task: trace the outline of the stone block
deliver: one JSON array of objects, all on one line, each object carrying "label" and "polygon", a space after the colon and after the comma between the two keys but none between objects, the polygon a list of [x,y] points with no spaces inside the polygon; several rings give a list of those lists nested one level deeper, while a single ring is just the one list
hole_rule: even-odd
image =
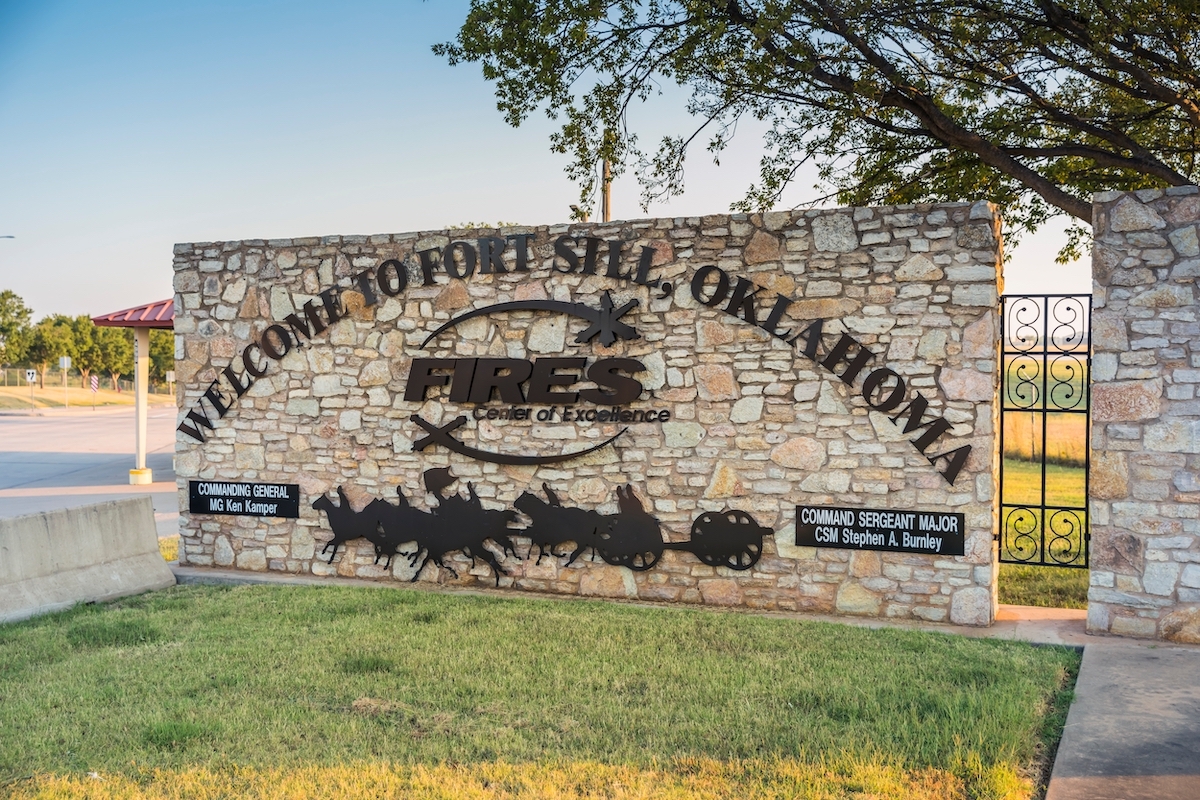
[{"label": "stone block", "polygon": [[589,564],[580,577],[579,584],[579,593],[584,596],[591,596],[621,598],[637,598],[637,587],[632,572],[624,567],[594,564]]},{"label": "stone block", "polygon": [[1200,588],[1200,564],[1189,564],[1184,567],[1179,582],[1181,586],[1191,588]]},{"label": "stone block", "polygon": [[261,549],[249,549],[242,552],[237,555],[235,562],[236,568],[251,571],[266,571],[267,567],[267,563],[265,551]]},{"label": "stone block", "polygon": [[964,358],[977,359],[995,358],[997,345],[997,336],[994,312],[987,312],[977,320],[969,325],[964,329],[962,343],[962,354]]},{"label": "stone block", "polygon": [[762,416],[764,401],[763,396],[752,396],[742,398],[735,403],[730,413],[730,421],[737,424],[741,424],[758,421]]},{"label": "stone block", "polygon": [[1110,311],[1102,310],[1095,310],[1092,315],[1091,321],[1092,327],[1092,342],[1096,351],[1123,352],[1129,348],[1127,325],[1126,321],[1123,316]]},{"label": "stone block", "polygon": [[730,400],[737,399],[739,395],[738,385],[731,368],[727,366],[715,364],[697,365],[694,370],[698,392],[702,399],[712,401]]},{"label": "stone block", "polygon": [[1161,626],[1162,637],[1170,641],[1187,644],[1200,644],[1200,608],[1181,608],[1173,611],[1162,619]]},{"label": "stone block", "polygon": [[743,592],[737,581],[730,579],[708,579],[699,581],[699,589],[704,603],[709,605],[734,606],[742,604],[743,598]]},{"label": "stone block", "polygon": [[695,422],[684,422],[670,421],[661,425],[664,436],[664,446],[670,448],[680,448],[687,449],[694,448],[704,438],[706,431],[705,427]]},{"label": "stone block", "polygon": [[1164,422],[1147,426],[1143,439],[1144,447],[1149,451],[1193,454],[1200,453],[1200,420],[1186,420],[1172,419]]},{"label": "stone block", "polygon": [[1124,615],[1114,615],[1108,629],[1111,634],[1141,638],[1155,638],[1157,631],[1157,622],[1153,619]]},{"label": "stone block", "polygon": [[1132,197],[1126,196],[1118,202],[1109,212],[1109,228],[1115,232],[1123,232],[1153,230],[1161,230],[1168,225],[1154,209],[1140,202]]},{"label": "stone block", "polygon": [[836,214],[822,214],[813,218],[810,223],[812,229],[814,246],[818,251],[848,253],[858,249],[859,243],[852,217],[848,214],[840,213]]},{"label": "stone block", "polygon": [[942,369],[939,376],[939,382],[947,398],[951,400],[964,400],[978,402],[985,402],[991,400],[995,396],[997,389],[997,377],[991,373],[985,373],[970,369],[964,370]]},{"label": "stone block", "polygon": [[991,591],[983,587],[968,587],[955,592],[952,597],[950,615],[950,619],[953,624],[977,626],[990,626],[994,620],[994,599]]},{"label": "stone block", "polygon": [[858,615],[878,616],[881,605],[881,598],[866,589],[856,582],[844,582],[838,589],[835,602],[835,608],[842,613]]},{"label": "stone block", "polygon": [[234,443],[235,467],[240,470],[260,470],[266,467],[264,446],[257,444],[250,444]]},{"label": "stone block", "polygon": [[365,387],[385,385],[391,381],[392,377],[388,360],[383,359],[379,359],[367,363],[363,368],[359,376],[359,385]]},{"label": "stone block", "polygon": [[778,261],[780,257],[780,243],[778,237],[759,229],[754,234],[744,250],[743,256],[747,265]]},{"label": "stone block", "polygon": [[290,398],[287,403],[286,408],[286,413],[298,416],[309,416],[314,417],[319,415],[320,410],[318,400],[311,398]]},{"label": "stone block", "polygon": [[1164,285],[1139,293],[1129,300],[1129,306],[1163,309],[1187,307],[1194,304],[1194,296],[1191,286]]},{"label": "stone block", "polygon": [[1103,499],[1123,499],[1129,496],[1129,471],[1126,454],[1122,452],[1098,451],[1092,456],[1089,490],[1091,497]]},{"label": "stone block", "polygon": [[788,468],[812,471],[819,469],[826,461],[826,450],[824,444],[816,439],[808,437],[795,437],[777,446],[771,451],[770,459],[775,463]]},{"label": "stone block", "polygon": [[1148,562],[1142,577],[1142,585],[1148,594],[1163,596],[1169,596],[1174,593],[1181,569],[1182,564],[1171,562]]},{"label": "stone block", "polygon": [[1158,418],[1161,412],[1161,400],[1163,392],[1163,383],[1161,379],[1139,381],[1124,381],[1094,384],[1092,388],[1092,414],[1094,422],[1138,421]]},{"label": "stone block", "polygon": [[213,559],[213,563],[218,566],[229,566],[234,563],[235,555],[228,537],[223,535],[217,537],[214,544]]}]

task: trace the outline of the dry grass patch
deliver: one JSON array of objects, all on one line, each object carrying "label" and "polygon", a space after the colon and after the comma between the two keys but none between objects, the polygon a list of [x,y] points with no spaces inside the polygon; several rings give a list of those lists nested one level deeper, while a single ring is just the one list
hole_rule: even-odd
[{"label": "dry grass patch", "polygon": [[380,798],[404,798],[414,800],[725,800],[831,800],[835,798],[894,798],[898,800],[941,800],[945,798],[983,797],[1004,800],[1029,797],[1027,785],[1014,775],[984,784],[975,783],[973,792],[959,775],[938,769],[906,770],[871,762],[807,763],[793,759],[759,760],[728,762],[698,758],[667,761],[660,766],[642,767],[583,762],[552,764],[490,762],[481,764],[404,766],[372,761],[341,766],[276,769],[229,768],[225,769],[145,770],[137,775],[40,776],[13,786],[12,800],[54,800],[85,797],[91,800],[176,800],[183,797],[199,800],[236,797],[251,800],[376,800]]}]

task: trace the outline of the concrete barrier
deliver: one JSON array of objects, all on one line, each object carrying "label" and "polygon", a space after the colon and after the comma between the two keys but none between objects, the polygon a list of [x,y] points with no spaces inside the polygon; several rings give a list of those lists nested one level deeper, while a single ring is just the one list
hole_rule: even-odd
[{"label": "concrete barrier", "polygon": [[174,585],[176,580],[159,552],[151,498],[143,496],[74,508],[0,520],[0,622],[9,622],[69,607],[79,602],[102,601]]}]

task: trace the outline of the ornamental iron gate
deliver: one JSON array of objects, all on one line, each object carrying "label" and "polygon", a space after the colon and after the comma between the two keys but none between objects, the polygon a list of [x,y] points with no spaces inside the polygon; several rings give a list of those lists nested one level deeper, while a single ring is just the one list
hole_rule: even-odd
[{"label": "ornamental iron gate", "polygon": [[1091,295],[1013,295],[1002,297],[1001,319],[1000,522],[998,534],[1000,562],[1045,566],[1088,568],[1090,534],[1087,507],[1089,470]]}]

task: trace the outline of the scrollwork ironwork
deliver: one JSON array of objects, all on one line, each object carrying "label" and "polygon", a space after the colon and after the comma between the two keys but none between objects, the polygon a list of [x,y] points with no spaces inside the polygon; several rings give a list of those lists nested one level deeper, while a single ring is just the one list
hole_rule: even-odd
[{"label": "scrollwork ironwork", "polygon": [[1042,362],[1040,358],[1030,355],[1020,355],[1012,358],[1008,363],[1005,381],[1005,407],[1026,410],[1041,408]]},{"label": "scrollwork ironwork", "polygon": [[[1035,500],[1028,496],[1029,482],[1024,480],[1019,494],[1005,495],[1006,425],[1001,423],[1002,464],[1001,469],[1002,526],[998,534],[1001,562],[1051,566],[1087,567],[1088,558],[1088,531],[1086,455],[1084,459],[1084,495],[1076,504],[1063,498],[1061,487],[1055,488],[1056,474],[1047,469],[1048,451],[1055,451],[1046,440],[1074,435],[1078,429],[1086,439],[1089,429],[1090,295],[1029,295],[1003,297],[1002,376],[1002,418],[1008,413],[1034,417],[1033,431],[1040,431],[1041,448],[1031,445],[1029,454],[1019,456],[1041,468]],[[1047,414],[1062,418],[1083,414],[1084,426],[1068,424]],[[1048,503],[1048,493],[1056,502]]]},{"label": "scrollwork ironwork", "polygon": [[1041,341],[1040,331],[1037,324],[1042,317],[1042,305],[1030,297],[1006,297],[1007,315],[1010,321],[1005,348],[1023,352],[1031,352],[1037,349]]},{"label": "scrollwork ironwork", "polygon": [[1013,507],[1005,514],[1004,529],[1004,537],[1002,541],[1002,560],[1021,563],[1025,563],[1038,560],[1041,550],[1041,538],[1035,534],[1039,531],[1039,517],[1031,507]]},{"label": "scrollwork ironwork", "polygon": [[1052,512],[1048,517],[1047,532],[1046,553],[1050,560],[1059,565],[1073,565],[1080,561],[1086,554],[1086,530],[1084,517],[1087,513],[1069,509],[1060,509]]},{"label": "scrollwork ironwork", "polygon": [[1082,299],[1077,296],[1066,296],[1046,300],[1048,307],[1048,320],[1053,319],[1055,324],[1047,337],[1047,348],[1062,352],[1076,352],[1086,344],[1087,335],[1086,308]]},{"label": "scrollwork ironwork", "polygon": [[1084,359],[1074,353],[1050,357],[1047,377],[1051,384],[1047,393],[1052,410],[1063,410],[1081,408],[1085,402],[1087,373]]}]

